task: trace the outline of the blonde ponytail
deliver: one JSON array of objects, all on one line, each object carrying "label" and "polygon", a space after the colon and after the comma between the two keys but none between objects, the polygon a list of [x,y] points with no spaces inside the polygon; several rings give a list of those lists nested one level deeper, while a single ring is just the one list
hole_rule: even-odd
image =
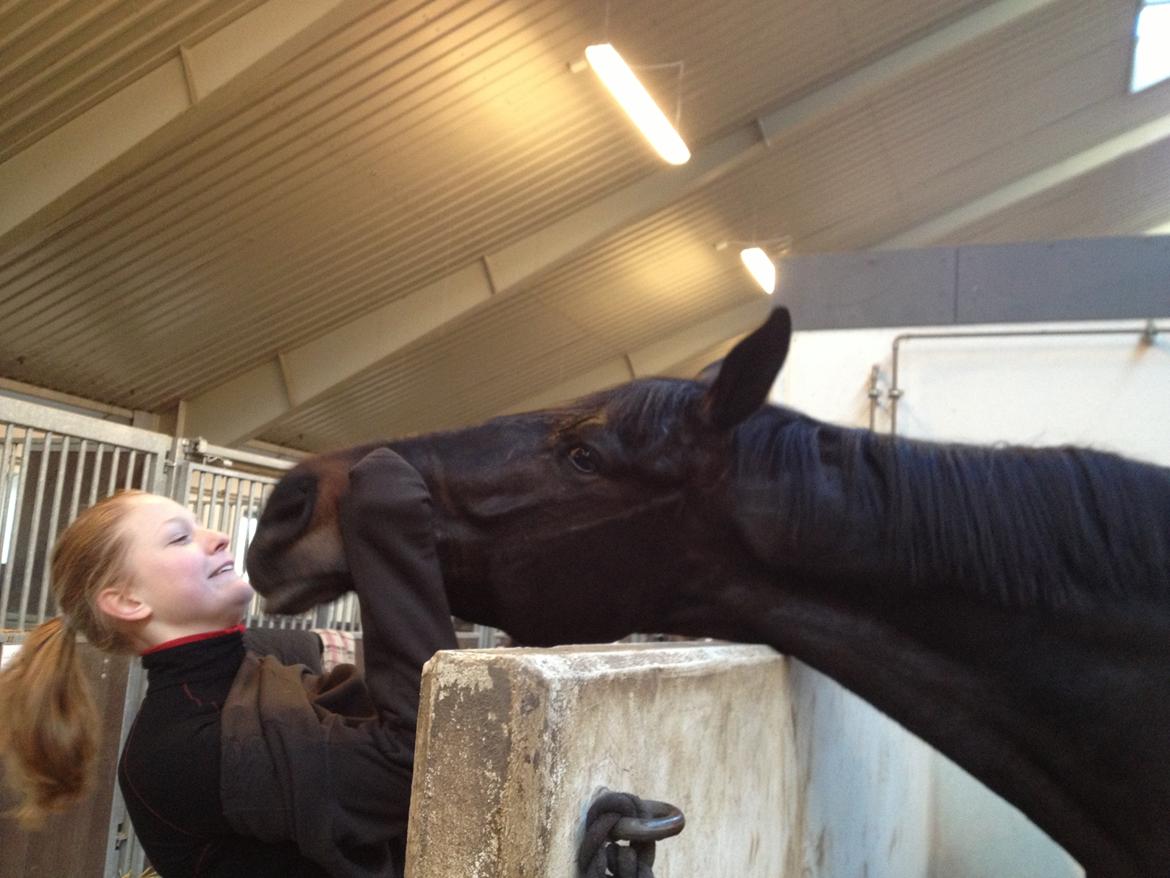
[{"label": "blonde ponytail", "polygon": [[47,814],[64,810],[86,794],[92,779],[92,767],[98,743],[99,718],[77,655],[76,636],[60,617],[49,620],[30,633],[11,663],[0,675],[0,753],[3,757],[5,780],[22,801],[14,813],[27,827],[38,825]]},{"label": "blonde ponytail", "polygon": [[19,798],[14,813],[28,828],[38,825],[46,815],[66,809],[85,796],[91,786],[99,744],[100,719],[78,655],[77,638],[80,632],[94,648],[113,653],[132,652],[130,640],[97,607],[96,596],[124,575],[126,540],[120,526],[126,511],[125,497],[143,494],[139,491],[124,491],[104,499],[83,512],[60,536],[53,552],[51,568],[52,588],[65,616],[52,618],[29,633],[11,663],[0,674],[0,755],[6,784]]}]

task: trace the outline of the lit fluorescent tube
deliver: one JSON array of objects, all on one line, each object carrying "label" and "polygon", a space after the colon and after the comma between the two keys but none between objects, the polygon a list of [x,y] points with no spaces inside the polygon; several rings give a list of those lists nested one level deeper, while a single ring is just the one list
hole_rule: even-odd
[{"label": "lit fluorescent tube", "polygon": [[740,250],[740,256],[744,265],[766,294],[770,294],[774,292],[776,280],[776,269],[774,264],[761,247],[754,247]]},{"label": "lit fluorescent tube", "polygon": [[623,109],[664,160],[671,164],[680,165],[690,160],[690,152],[687,146],[628,66],[610,43],[587,46],[585,50],[586,60]]}]

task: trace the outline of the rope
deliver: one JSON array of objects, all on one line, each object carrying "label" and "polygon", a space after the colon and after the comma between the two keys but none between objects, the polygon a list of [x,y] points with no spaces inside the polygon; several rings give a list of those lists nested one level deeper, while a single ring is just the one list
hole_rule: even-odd
[{"label": "rope", "polygon": [[578,851],[578,867],[585,878],[653,878],[652,866],[655,858],[655,841],[680,833],[685,820],[678,809],[664,803],[641,799],[631,794],[603,790],[588,810],[584,835]]}]

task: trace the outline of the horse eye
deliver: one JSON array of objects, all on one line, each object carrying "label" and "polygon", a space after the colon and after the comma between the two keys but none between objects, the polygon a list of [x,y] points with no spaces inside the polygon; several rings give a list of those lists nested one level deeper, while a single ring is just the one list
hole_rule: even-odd
[{"label": "horse eye", "polygon": [[599,463],[598,457],[592,448],[584,445],[575,445],[568,450],[568,457],[570,461],[576,469],[583,473],[590,474],[598,473]]}]

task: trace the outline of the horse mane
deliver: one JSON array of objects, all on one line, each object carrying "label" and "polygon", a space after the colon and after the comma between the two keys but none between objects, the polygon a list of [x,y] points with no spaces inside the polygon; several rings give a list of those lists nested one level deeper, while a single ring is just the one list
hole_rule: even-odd
[{"label": "horse mane", "polygon": [[1170,470],[1081,447],[993,447],[913,440],[826,424],[782,408],[767,406],[741,425],[735,435],[736,478],[764,481],[774,493],[775,508],[784,510],[786,528],[797,534],[814,524],[826,496],[842,497],[845,515],[879,532],[874,537],[885,542],[898,569],[907,572],[911,587],[955,587],[1011,607],[1096,607],[1124,602],[1165,602],[1170,595]]},{"label": "horse mane", "polygon": [[643,454],[648,450],[673,445],[672,436],[676,441],[680,414],[687,411],[704,394],[704,388],[690,380],[665,378],[648,378],[636,380],[571,401],[555,412],[559,431],[568,430],[585,420],[601,418],[607,427],[618,435],[623,445],[640,449]]},{"label": "horse mane", "polygon": [[[785,408],[766,405],[735,429],[728,474],[739,486],[750,486],[756,513],[765,508],[788,536],[778,554],[807,550],[828,515],[845,515],[845,530],[867,529],[909,587],[950,587],[1011,607],[1083,608],[1170,600],[1170,469],[1083,447],[984,446],[916,440],[827,424]],[[706,388],[690,380],[641,379],[584,397],[554,412],[561,430],[599,417],[645,460],[676,447],[683,413],[693,410]]]}]

